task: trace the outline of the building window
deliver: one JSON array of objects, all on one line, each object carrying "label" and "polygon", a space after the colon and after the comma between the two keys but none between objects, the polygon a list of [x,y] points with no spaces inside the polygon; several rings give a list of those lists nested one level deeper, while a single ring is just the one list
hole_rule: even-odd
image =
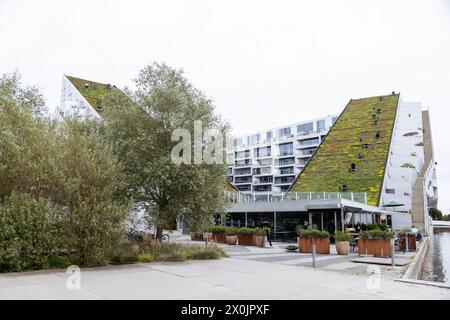
[{"label": "building window", "polygon": [[256,157],[267,157],[271,156],[271,147],[269,146],[267,147],[257,148],[256,151]]},{"label": "building window", "polygon": [[338,118],[339,117],[334,117],[333,116],[332,121],[333,126],[336,122]]},{"label": "building window", "polygon": [[279,161],[279,165],[281,166],[294,164],[295,160],[294,158],[289,158],[285,159],[280,159]]},{"label": "building window", "polygon": [[315,145],[319,144],[319,138],[313,138],[309,139],[301,140],[299,144],[301,145],[299,146],[306,146]]},{"label": "building window", "polygon": [[291,127],[286,127],[288,128],[279,129],[279,130],[278,134],[279,138],[286,138],[291,137]]},{"label": "building window", "polygon": [[395,189],[391,188],[386,188],[385,191],[386,194],[395,194]]},{"label": "building window", "polygon": [[300,134],[307,134],[314,131],[313,127],[313,123],[311,122],[312,123],[307,123],[298,125],[297,128],[297,133]]},{"label": "building window", "polygon": [[272,131],[267,131],[266,136],[267,141],[271,142],[270,141],[272,140],[273,136],[273,135]]},{"label": "building window", "polygon": [[288,156],[293,155],[293,145],[292,143],[288,143],[286,144],[280,144],[279,146],[280,152],[280,156]]},{"label": "building window", "polygon": [[320,120],[316,122],[317,128],[317,132],[325,131],[325,120]]},{"label": "building window", "polygon": [[260,134],[257,134],[249,136],[248,140],[249,144],[250,145],[254,145],[259,144],[260,140]]}]

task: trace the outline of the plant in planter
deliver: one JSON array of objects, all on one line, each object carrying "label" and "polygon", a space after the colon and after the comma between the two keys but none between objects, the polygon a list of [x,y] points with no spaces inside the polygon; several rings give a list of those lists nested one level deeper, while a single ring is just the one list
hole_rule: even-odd
[{"label": "plant in planter", "polygon": [[285,248],[286,250],[286,251],[290,252],[294,252],[298,250],[299,249],[298,245],[289,245]]},{"label": "plant in planter", "polygon": [[225,229],[226,239],[226,243],[229,245],[236,245],[237,243],[238,238],[237,236],[238,228],[232,227],[228,227]]},{"label": "plant in planter", "polygon": [[348,255],[350,248],[350,242],[352,238],[350,234],[342,231],[337,231],[335,232],[336,246],[336,250],[338,255]]},{"label": "plant in planter", "polygon": [[255,230],[256,238],[256,245],[259,247],[264,247],[265,245],[265,241],[267,232],[268,230],[270,234],[270,228],[265,227],[263,228],[257,228],[253,230]]},{"label": "plant in planter", "polygon": [[404,228],[398,233],[399,239],[399,250],[403,251],[406,250],[406,243],[405,239],[407,234],[408,242],[408,251],[411,252],[415,252],[416,250],[416,235],[412,233],[410,228]]},{"label": "plant in planter", "polygon": [[358,243],[359,254],[366,254],[373,255],[377,257],[390,257],[391,253],[391,240],[395,235],[391,232],[383,230],[368,230],[360,233]]},{"label": "plant in planter", "polygon": [[315,227],[309,226],[306,230],[299,227],[297,228],[297,232],[299,236],[299,252],[304,253],[312,253],[312,245],[315,244],[316,246],[316,253],[323,254],[329,254],[330,250],[330,235],[327,231],[323,231],[319,230]]},{"label": "plant in planter", "polygon": [[252,246],[256,246],[256,229],[252,228],[243,227],[238,229],[238,244],[241,245]]},{"label": "plant in planter", "polygon": [[226,235],[225,230],[226,232],[226,227],[217,225],[218,226],[213,226],[208,229],[212,234],[212,240],[218,243],[226,243]]}]

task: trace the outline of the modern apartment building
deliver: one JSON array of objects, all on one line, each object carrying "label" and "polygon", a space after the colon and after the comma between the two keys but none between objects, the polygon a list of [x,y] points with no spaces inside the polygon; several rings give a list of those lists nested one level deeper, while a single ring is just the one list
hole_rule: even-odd
[{"label": "modern apartment building", "polygon": [[230,182],[244,194],[265,192],[278,193],[286,192],[293,182],[296,176],[300,173],[327,133],[329,129],[336,120],[338,116],[329,116],[321,118],[297,123],[281,127],[265,130],[233,138],[233,148],[227,152],[228,162],[227,177]]},{"label": "modern apartment building", "polygon": [[77,115],[84,118],[100,119],[100,115],[104,109],[105,105],[104,97],[110,92],[114,90],[120,91],[114,85],[101,83],[64,75],[63,74],[60,106],[57,110],[57,118],[60,119],[69,116]]},{"label": "modern apartment building", "polygon": [[[351,99],[340,115],[331,119],[332,125],[328,133],[318,133],[320,145],[314,145],[316,150],[301,168],[294,161],[294,173],[300,172],[281,197],[267,196],[267,200],[250,195],[233,196],[233,205],[228,209],[229,217],[226,224],[235,225],[256,226],[263,223],[273,226],[273,234],[290,234],[295,238],[295,227],[313,224],[322,229],[337,230],[357,223],[384,222],[396,230],[413,225],[422,230],[425,235],[432,231],[432,221],[429,215],[429,208],[436,207],[438,199],[436,175],[436,164],[434,156],[429,115],[428,110],[423,110],[420,103],[403,101],[400,94],[393,94],[357,99]],[[235,158],[242,149],[249,160],[245,165],[251,165],[252,170],[258,169],[257,157],[259,145],[249,147],[249,136],[245,136],[248,145],[234,151]],[[273,159],[285,159],[279,146],[283,142],[277,141],[274,145],[275,151]],[[252,175],[250,188],[258,187],[258,176]],[[293,136],[293,149],[299,146],[298,131]],[[271,168],[274,180],[280,168],[274,164]],[[229,173],[236,179],[235,170],[240,167],[235,165]],[[245,185],[241,180],[234,180],[236,187]],[[283,127],[271,131],[283,133]],[[278,184],[274,182],[271,187],[276,188]],[[291,130],[296,126],[288,126]],[[293,155],[295,161],[299,158]]]}]

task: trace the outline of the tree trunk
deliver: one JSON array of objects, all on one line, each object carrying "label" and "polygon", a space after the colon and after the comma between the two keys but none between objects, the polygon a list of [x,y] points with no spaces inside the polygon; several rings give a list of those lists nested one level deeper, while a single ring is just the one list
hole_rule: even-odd
[{"label": "tree trunk", "polygon": [[162,225],[158,225],[156,231],[156,241],[157,239],[160,243],[162,239],[163,226]]}]

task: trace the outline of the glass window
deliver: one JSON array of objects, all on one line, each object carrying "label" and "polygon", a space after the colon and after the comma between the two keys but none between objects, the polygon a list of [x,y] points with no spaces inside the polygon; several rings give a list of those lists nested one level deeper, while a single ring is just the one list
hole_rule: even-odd
[{"label": "glass window", "polygon": [[272,159],[260,159],[262,160],[257,160],[257,164],[260,165],[272,165]]},{"label": "glass window", "polygon": [[311,138],[313,139],[309,139],[301,140],[300,143],[301,146],[306,146],[319,144],[319,138]]},{"label": "glass window", "polygon": [[297,132],[300,134],[306,134],[313,131],[313,123],[311,122],[312,123],[307,123],[298,125],[297,128]]},{"label": "glass window", "polygon": [[248,141],[249,139],[249,145],[254,145],[259,144],[260,140],[260,134],[257,134],[249,136]]},{"label": "glass window", "polygon": [[266,157],[271,156],[271,147],[269,146],[267,147],[257,148],[256,151],[256,157]]},{"label": "glass window", "polygon": [[238,138],[234,139],[234,147],[242,147],[243,145],[243,138]]},{"label": "glass window", "polygon": [[332,124],[335,124],[336,120],[337,122],[338,117],[333,117],[332,120]]},{"label": "glass window", "polygon": [[286,127],[288,128],[279,129],[278,136],[281,138],[286,138],[291,136],[291,127]]},{"label": "glass window", "polygon": [[234,172],[235,175],[240,175],[251,174],[251,169],[249,168],[243,168],[239,169],[235,169]]},{"label": "glass window", "polygon": [[295,160],[294,158],[288,158],[286,159],[279,159],[279,164],[280,166],[294,164]]},{"label": "glass window", "polygon": [[272,131],[267,131],[266,136],[267,141],[271,141],[273,137],[273,135]]},{"label": "glass window", "polygon": [[289,143],[285,144],[280,144],[279,146],[280,152],[280,156],[286,156],[293,155],[293,143]]},{"label": "glass window", "polygon": [[317,128],[317,130],[318,132],[326,130],[325,129],[325,120],[320,120],[316,122]]}]

